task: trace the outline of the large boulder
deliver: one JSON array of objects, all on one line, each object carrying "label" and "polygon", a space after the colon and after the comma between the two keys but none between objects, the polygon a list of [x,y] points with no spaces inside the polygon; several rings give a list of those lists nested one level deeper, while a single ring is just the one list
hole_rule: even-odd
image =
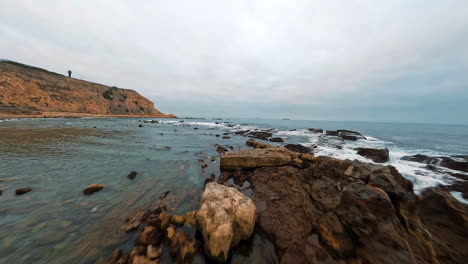
[{"label": "large boulder", "polygon": [[249,239],[253,232],[256,219],[256,208],[251,199],[241,193],[236,189],[211,182],[207,184],[202,196],[200,208],[196,214],[197,226],[199,230],[203,235],[205,251],[208,256],[218,261],[225,262],[228,258],[230,249],[242,240]]},{"label": "large boulder", "polygon": [[242,150],[230,153],[227,154],[221,157],[221,169],[237,169],[246,168],[267,167],[285,166],[291,162],[291,157],[289,151],[285,149],[279,148],[256,148],[254,149]]},{"label": "large boulder", "polygon": [[372,160],[373,161],[377,163],[383,163],[388,161],[389,159],[389,150],[385,148],[386,149],[381,149],[363,148],[358,148],[354,149],[357,150],[357,154]]}]

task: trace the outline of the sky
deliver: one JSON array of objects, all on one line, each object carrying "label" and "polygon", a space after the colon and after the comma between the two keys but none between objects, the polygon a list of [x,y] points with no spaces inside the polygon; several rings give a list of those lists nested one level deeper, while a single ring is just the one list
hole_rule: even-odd
[{"label": "sky", "polygon": [[17,61],[65,74],[70,69],[76,78],[134,90],[152,100],[161,112],[193,117],[241,117],[284,118],[312,120],[435,123],[468,124],[468,1],[456,0],[394,0],[390,1],[364,0],[322,1],[284,0],[244,1],[202,0],[198,1],[160,0],[92,0],[70,1],[48,0],[0,0],[0,57]]}]

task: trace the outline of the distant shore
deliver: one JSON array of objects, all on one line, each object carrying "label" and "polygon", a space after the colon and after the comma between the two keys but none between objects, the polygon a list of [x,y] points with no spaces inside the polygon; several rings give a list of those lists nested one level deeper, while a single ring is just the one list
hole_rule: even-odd
[{"label": "distant shore", "polygon": [[62,112],[39,112],[41,113],[29,114],[20,114],[4,113],[0,113],[0,119],[21,118],[69,118],[92,117],[122,117],[143,118],[178,118],[174,115],[114,115],[112,114],[108,115],[102,114],[84,113]]}]

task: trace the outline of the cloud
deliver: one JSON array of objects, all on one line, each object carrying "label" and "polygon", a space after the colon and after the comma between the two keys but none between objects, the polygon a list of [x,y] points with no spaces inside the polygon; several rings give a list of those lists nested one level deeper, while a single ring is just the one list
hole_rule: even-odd
[{"label": "cloud", "polygon": [[[379,119],[370,115],[377,102],[385,103],[388,96],[415,105],[424,93],[456,101],[456,92],[466,94],[468,79],[465,75],[468,69],[468,2],[451,0],[445,1],[377,1],[365,0],[343,1],[143,1],[134,2],[122,1],[22,1],[4,0],[0,12],[0,51],[0,56],[62,72],[72,69],[76,77],[117,86],[135,89],[175,113],[184,112],[190,115],[214,115],[218,114],[248,116],[254,112],[258,117],[339,118],[341,109],[347,109],[342,119],[357,120],[368,110],[367,119]],[[419,120],[416,110],[401,111],[406,105],[394,103],[383,111],[385,118]],[[440,111],[445,105],[435,99],[433,111]],[[205,109],[210,105],[216,105],[216,110]],[[357,106],[367,108],[357,111]]]}]

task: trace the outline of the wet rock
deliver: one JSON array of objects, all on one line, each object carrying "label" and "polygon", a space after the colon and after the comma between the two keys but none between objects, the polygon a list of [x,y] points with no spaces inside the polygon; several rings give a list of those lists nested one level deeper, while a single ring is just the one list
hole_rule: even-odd
[{"label": "wet rock", "polygon": [[217,144],[214,146],[216,147],[216,151],[220,154],[224,154],[224,153],[229,151],[227,148]]},{"label": "wet rock", "polygon": [[103,189],[105,187],[106,187],[105,185],[101,184],[92,184],[90,185],[83,190],[83,192],[85,195],[89,195],[99,191]]},{"label": "wet rock", "polygon": [[132,180],[135,179],[136,175],[137,177],[137,172],[136,171],[132,171],[128,174],[127,178],[128,176],[128,179]]},{"label": "wet rock", "polygon": [[311,151],[311,149],[302,145],[298,144],[288,144],[284,146],[287,149],[294,152],[303,153],[310,153]]},{"label": "wet rock", "polygon": [[208,167],[209,166],[205,163],[202,163],[201,166],[202,169],[204,169]]},{"label": "wet rock", "polygon": [[130,232],[135,230],[140,226],[141,222],[140,220],[144,213],[139,211],[133,216],[126,219],[126,224],[121,228],[126,232]]},{"label": "wet rock", "polygon": [[122,260],[123,256],[123,251],[120,249],[116,249],[111,256],[109,262],[109,264],[126,263],[126,259],[125,262],[124,262],[123,258]]},{"label": "wet rock", "polygon": [[184,225],[185,221],[185,217],[182,215],[174,215],[172,216],[171,217],[171,223],[177,226],[180,226]]},{"label": "wet rock", "polygon": [[0,190],[0,196],[4,193],[2,192],[4,191]]},{"label": "wet rock", "polygon": [[275,148],[255,148],[257,149],[242,150],[234,152],[229,153],[221,157],[221,168],[224,169],[252,168],[260,167],[283,166],[289,164],[291,160],[291,156],[289,154],[285,149]]},{"label": "wet rock", "polygon": [[217,137],[220,137],[220,135],[218,134],[214,135]]},{"label": "wet rock", "polygon": [[242,240],[249,239],[254,229],[256,218],[256,208],[252,201],[247,197],[234,188],[227,187],[216,183],[208,183],[206,186],[202,196],[201,205],[196,215],[197,225],[203,236],[205,251],[208,256],[216,260],[224,262],[228,259],[230,249]]},{"label": "wet rock", "polygon": [[341,136],[344,140],[357,141],[358,139],[359,138],[353,135],[341,135]]},{"label": "wet rock", "polygon": [[170,250],[171,256],[175,259],[177,263],[192,263],[192,260],[198,249],[196,242],[186,233],[178,230],[174,230],[173,234],[169,237],[170,243]]},{"label": "wet rock", "polygon": [[25,188],[16,189],[15,192],[16,195],[22,195],[27,193],[33,190],[32,189],[31,187],[27,187]]},{"label": "wet rock", "polygon": [[138,127],[145,127],[141,124],[139,124]]},{"label": "wet rock", "polygon": [[239,131],[235,131],[234,134],[239,135],[245,136],[246,134],[250,132],[250,130],[243,130]]},{"label": "wet rock", "polygon": [[332,131],[328,130],[330,131],[326,131],[326,135],[331,136],[339,136],[340,135],[338,131]]},{"label": "wet rock", "polygon": [[272,137],[272,133],[271,132],[263,131],[253,131],[248,134],[249,137],[264,140],[268,140],[268,138]]},{"label": "wet rock", "polygon": [[205,179],[204,183],[204,187],[205,187],[207,183],[215,181],[214,180],[216,175],[213,173],[209,176],[209,177]]},{"label": "wet rock", "polygon": [[151,245],[148,245],[147,248],[147,252],[146,254],[149,259],[153,260],[158,258],[162,255],[163,251],[162,248],[157,248]]},{"label": "wet rock", "polygon": [[232,137],[228,136],[224,136],[221,138],[226,139],[230,139]]},{"label": "wet rock", "polygon": [[323,129],[319,128],[309,128],[308,130],[314,133],[323,133]]},{"label": "wet rock", "polygon": [[192,129],[197,130],[200,128],[196,127]]},{"label": "wet rock", "polygon": [[273,138],[269,138],[269,141],[274,142],[284,142],[284,140],[280,137],[271,137]]},{"label": "wet rock", "polygon": [[400,159],[405,160],[416,162],[425,163],[425,164],[439,166],[455,170],[461,171],[468,172],[468,157],[466,156],[441,157],[431,157],[424,155],[416,154],[418,155],[409,156],[405,156]]},{"label": "wet rock", "polygon": [[258,142],[252,139],[250,139],[246,141],[246,145],[256,148],[273,148],[273,146],[269,144]]},{"label": "wet rock", "polygon": [[354,149],[357,150],[357,154],[362,156],[368,158],[377,163],[383,163],[388,161],[389,159],[389,150],[385,148],[386,149],[381,149],[363,148],[358,148]]}]

